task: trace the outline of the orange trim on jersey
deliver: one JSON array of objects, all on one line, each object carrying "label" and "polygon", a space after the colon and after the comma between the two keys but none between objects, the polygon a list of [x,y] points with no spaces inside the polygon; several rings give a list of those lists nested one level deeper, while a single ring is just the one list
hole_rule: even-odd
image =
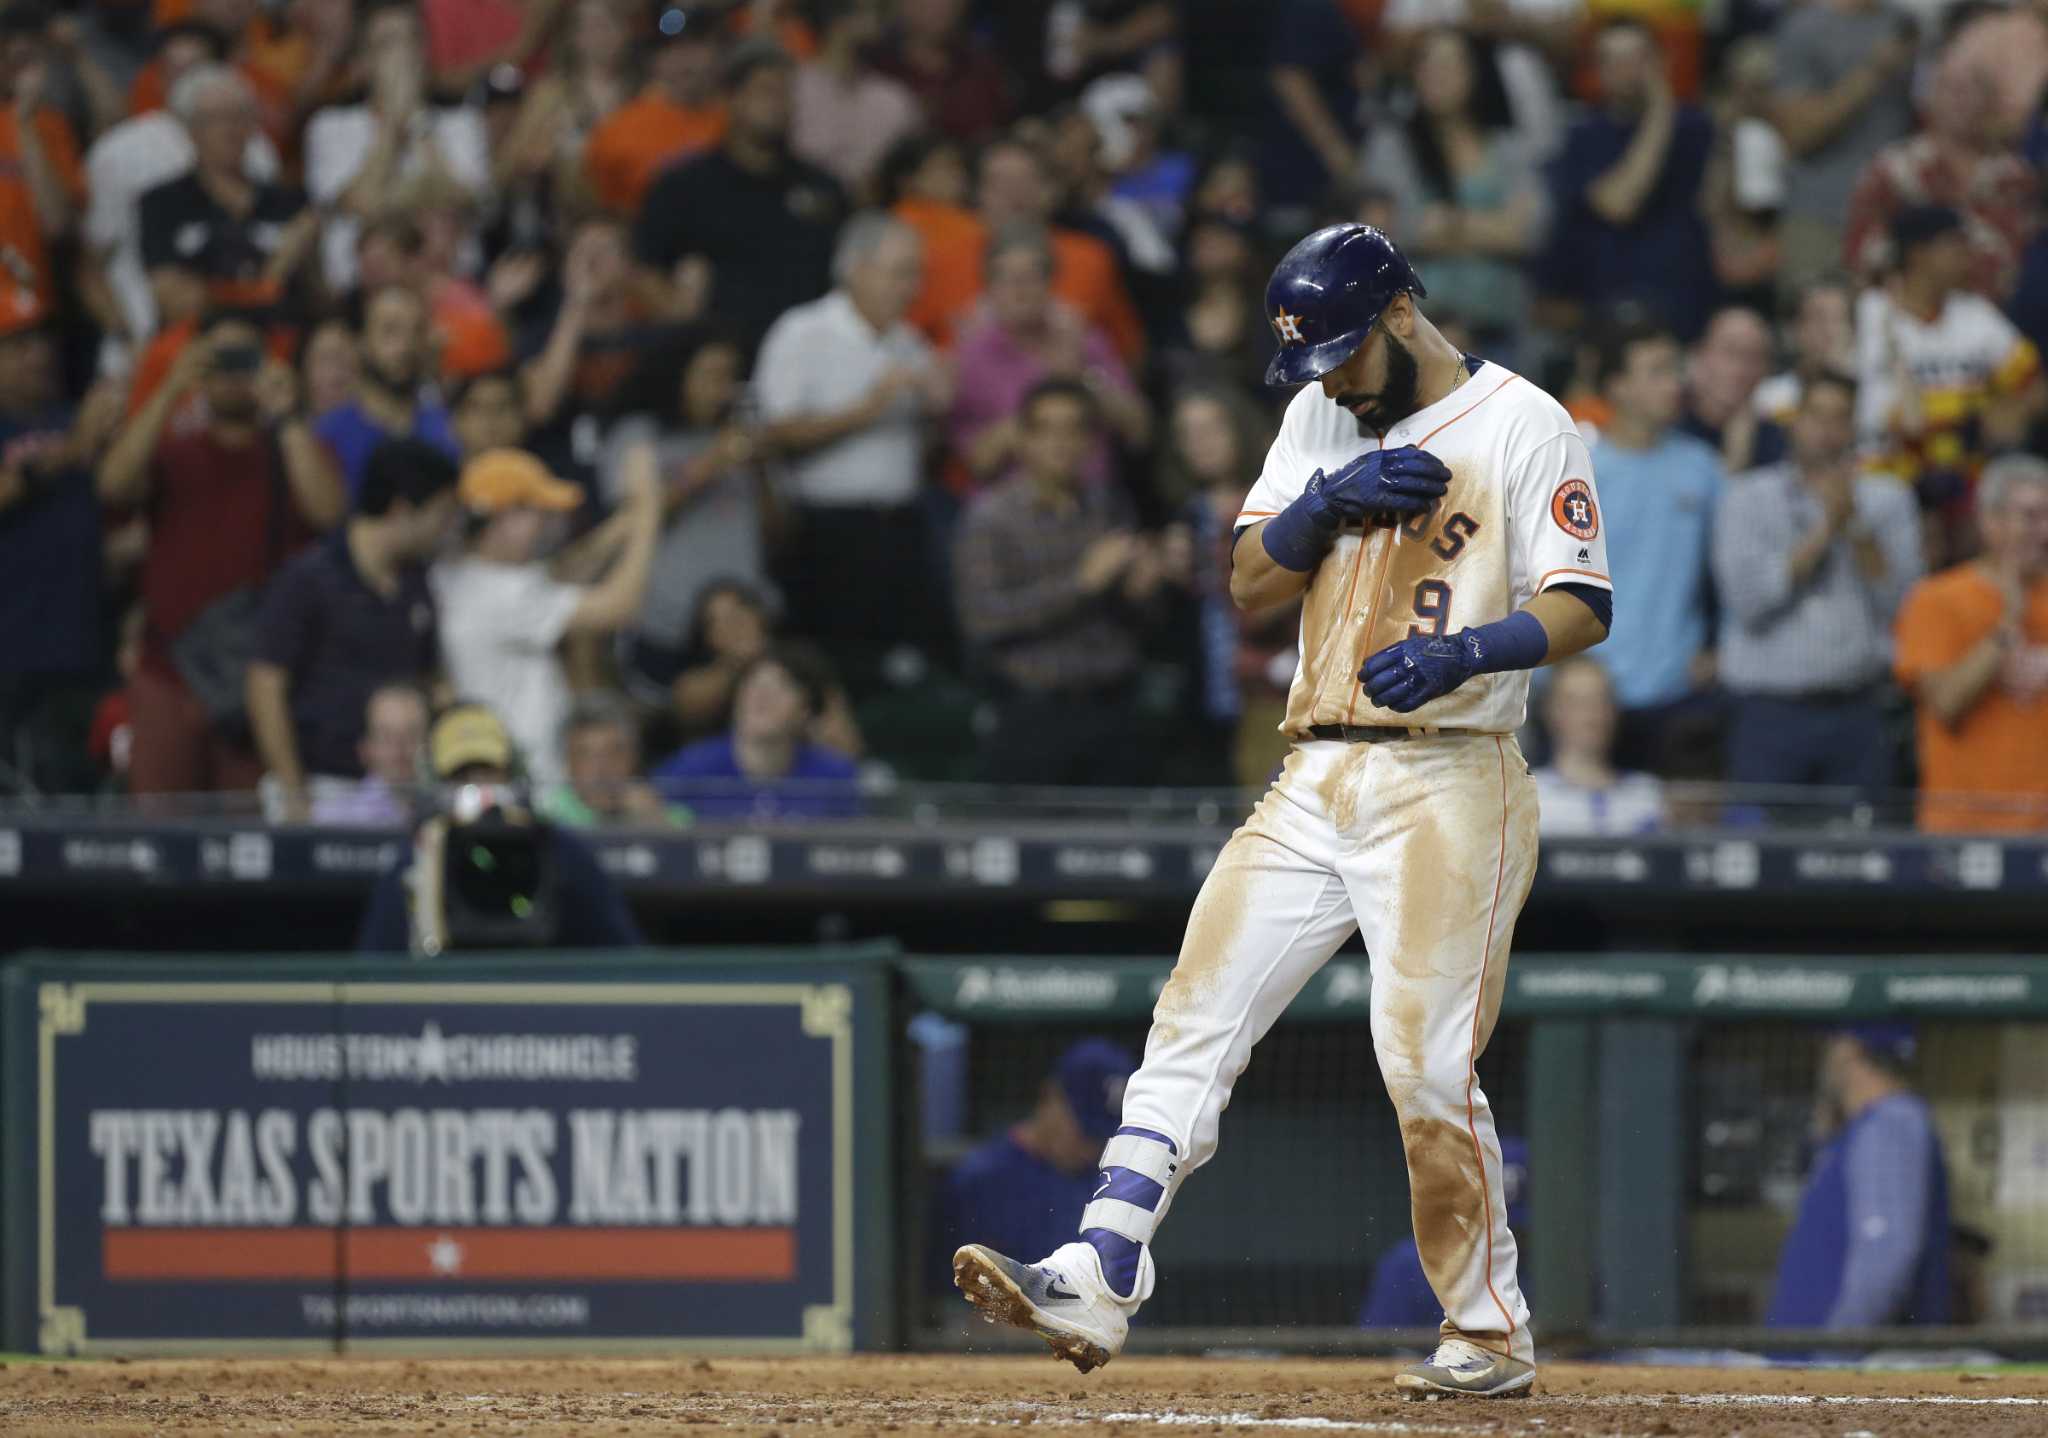
[{"label": "orange trim on jersey", "polygon": [[[1385,570],[1391,556],[1394,531],[1390,529],[1388,542],[1383,552],[1380,572],[1376,582],[1376,596],[1365,627],[1368,641],[1377,618],[1378,591],[1383,590]],[[1353,573],[1343,610],[1344,622],[1348,623],[1355,595],[1356,584],[1360,573],[1368,538],[1362,536],[1359,550],[1355,560]],[[1352,719],[1361,682],[1357,677],[1364,661],[1354,653],[1353,666],[1354,682],[1353,693],[1347,705],[1346,723]],[[1380,451],[1384,451],[1384,435],[1378,435],[1375,439]]]},{"label": "orange trim on jersey", "polygon": [[1611,586],[1612,581],[1610,576],[1599,572],[1573,568],[1561,568],[1548,571],[1536,582],[1536,591],[1541,592],[1551,579],[1560,575],[1575,575],[1604,581]]},{"label": "orange trim on jersey", "polygon": [[1439,433],[1466,417],[1487,401],[1521,378],[1518,374],[1511,373],[1506,379],[1463,411],[1442,423],[1414,444],[1419,448],[1424,446]]},{"label": "orange trim on jersey", "polygon": [[1258,511],[1242,510],[1239,515],[1239,519],[1273,517],[1277,515],[1279,511]]},{"label": "orange trim on jersey", "polygon": [[1484,1005],[1486,978],[1490,961],[1491,938],[1495,928],[1505,862],[1505,835],[1508,813],[1504,744],[1501,738],[1496,736],[1502,800],[1496,879],[1482,956],[1482,963],[1470,1034],[1466,1091],[1467,1126],[1474,1148],[1486,1213],[1486,1287],[1507,1325],[1507,1333],[1511,1338],[1517,1327],[1492,1283],[1493,1254],[1490,1185],[1487,1177],[1484,1152],[1477,1135],[1472,1093],[1475,1082],[1479,1024]]}]

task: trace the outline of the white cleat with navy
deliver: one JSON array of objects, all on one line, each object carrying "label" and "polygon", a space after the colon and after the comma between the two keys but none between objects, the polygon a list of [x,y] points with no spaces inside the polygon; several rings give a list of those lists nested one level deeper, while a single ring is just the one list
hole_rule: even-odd
[{"label": "white cleat with navy", "polygon": [[1497,1398],[1526,1396],[1533,1388],[1536,1368],[1531,1363],[1490,1351],[1464,1339],[1446,1338],[1429,1359],[1404,1369],[1395,1380],[1400,1396],[1410,1399],[1429,1399],[1449,1395]]},{"label": "white cleat with navy", "polygon": [[1046,1341],[1056,1356],[1073,1363],[1082,1374],[1102,1366],[1121,1351],[1128,1333],[1129,1317],[1152,1292],[1155,1274],[1149,1252],[1140,1254],[1138,1282],[1130,1298],[1117,1296],[1104,1278],[1097,1250],[1085,1241],[1066,1243],[1035,1265],[1017,1262],[983,1245],[969,1244],[957,1249],[952,1263],[955,1284],[986,1320],[1034,1332]]}]

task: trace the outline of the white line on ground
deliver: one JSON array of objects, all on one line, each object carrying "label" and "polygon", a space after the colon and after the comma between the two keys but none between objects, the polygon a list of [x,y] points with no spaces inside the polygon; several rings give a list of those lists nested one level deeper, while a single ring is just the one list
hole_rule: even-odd
[{"label": "white line on ground", "polygon": [[1417,1424],[1394,1421],[1346,1420],[1316,1416],[1264,1417],[1248,1413],[1205,1414],[1201,1413],[1183,1413],[1111,1412],[1082,1420],[1097,1423],[1143,1423],[1166,1427],[1189,1426],[1229,1426],[1324,1431],[1347,1431],[1412,1434],[1465,1435],[1476,1431],[1470,1427]]},{"label": "white line on ground", "polygon": [[[1807,1395],[1785,1394],[1690,1394],[1676,1396],[1675,1401],[1685,1406],[1918,1405],[1984,1407],[2011,1406],[2048,1406],[2048,1398],[2021,1396],[1970,1397],[1951,1395]],[[1662,1399],[1619,1394],[1565,1400],[1590,1405],[1637,1405]]]}]

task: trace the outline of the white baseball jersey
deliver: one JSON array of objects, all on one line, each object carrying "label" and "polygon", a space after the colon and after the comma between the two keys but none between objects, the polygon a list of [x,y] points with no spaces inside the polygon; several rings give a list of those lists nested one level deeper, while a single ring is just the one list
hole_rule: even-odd
[{"label": "white baseball jersey", "polygon": [[1370,655],[1411,635],[1443,635],[1505,618],[1545,589],[1568,583],[1612,589],[1590,455],[1572,420],[1556,401],[1523,378],[1493,363],[1480,363],[1451,393],[1375,438],[1361,438],[1357,419],[1311,383],[1295,396],[1238,521],[1240,528],[1276,514],[1297,498],[1317,469],[1332,474],[1366,450],[1414,445],[1439,457],[1452,473],[1447,493],[1430,511],[1395,527],[1345,527],[1314,573],[1304,597],[1299,656],[1282,731],[1299,739],[1315,724],[1419,726],[1505,734],[1518,730],[1525,717],[1530,675],[1524,670],[1481,675],[1408,715],[1380,708],[1364,694],[1357,675]]}]

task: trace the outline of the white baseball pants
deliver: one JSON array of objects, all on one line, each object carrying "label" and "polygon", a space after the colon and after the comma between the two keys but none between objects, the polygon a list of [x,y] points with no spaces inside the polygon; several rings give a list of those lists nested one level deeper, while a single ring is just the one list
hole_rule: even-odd
[{"label": "white baseball pants", "polygon": [[1372,967],[1371,1029],[1380,1067],[1400,1123],[1410,1183],[1414,1232],[1426,1274],[1446,1313],[1443,1332],[1533,1362],[1528,1310],[1518,1285],[1516,1244],[1507,1226],[1498,1137],[1473,1067],[1490,1037],[1502,998],[1513,926],[1533,880],[1537,854],[1537,796],[1513,737],[1433,735],[1382,743],[1303,742],[1288,757],[1281,775],[1222,851],[1195,902],[1176,967],[1157,1002],[1142,1065],[1127,1084],[1121,1122],[1170,1137],[1182,1161],[1153,1218],[1162,1217],[1174,1185],[1214,1154],[1221,1114],[1256,1042],[1355,928],[1362,930]]}]

